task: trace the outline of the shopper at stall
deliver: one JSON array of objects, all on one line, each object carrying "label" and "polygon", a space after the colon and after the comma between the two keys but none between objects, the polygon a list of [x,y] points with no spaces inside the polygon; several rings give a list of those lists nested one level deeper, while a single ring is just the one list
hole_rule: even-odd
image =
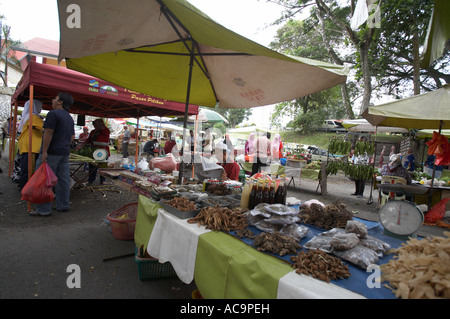
[{"label": "shopper at stall", "polygon": [[2,133],[2,146],[4,149],[5,144],[5,140],[8,136],[9,138],[10,128],[10,118],[7,119],[7,120],[3,122],[1,127]]},{"label": "shopper at stall", "polygon": [[[30,108],[30,101],[26,101],[19,126],[21,133],[18,140],[18,145],[20,156],[20,171],[18,187],[22,189],[28,181],[28,160],[30,148],[29,143],[29,130]],[[32,172],[34,172],[34,168],[40,151],[42,142],[44,121],[39,115],[42,109],[42,102],[38,100],[33,100],[32,125],[32,144],[31,148],[32,160]]]},{"label": "shopper at stall", "polygon": [[271,146],[271,155],[273,160],[277,161],[281,158],[283,157],[282,154],[282,144],[280,134],[275,134],[274,140],[272,141]]},{"label": "shopper at stall", "polygon": [[[101,148],[106,150],[109,158],[110,154],[109,143],[110,134],[110,130],[106,126],[102,119],[96,119],[93,123],[94,129],[91,133],[87,141],[87,145],[91,146],[93,148],[97,149]],[[89,164],[89,170],[88,185],[93,184],[96,179],[98,167],[97,165]],[[100,183],[104,184],[106,180],[104,176],[100,176]]]},{"label": "shopper at stall", "polygon": [[166,142],[164,146],[164,150],[165,154],[167,154],[171,153],[174,148],[175,152],[177,149],[176,144],[175,135],[172,135],[170,138],[170,140]]},{"label": "shopper at stall", "polygon": [[123,158],[127,158],[129,155],[128,151],[129,143],[131,138],[131,134],[129,130],[127,125],[124,125],[123,128],[124,130],[122,144],[122,152]]},{"label": "shopper at stall", "polygon": [[401,154],[392,154],[389,159],[389,163],[384,165],[381,170],[380,172],[381,176],[395,176],[405,178],[407,182],[407,184],[411,184],[412,180],[411,176],[409,172],[406,168],[402,166],[401,158]]},{"label": "shopper at stall", "polygon": [[410,171],[414,171],[415,169],[415,157],[412,151],[412,149],[408,149],[406,159],[404,165],[405,168]]},{"label": "shopper at stall", "polygon": [[[353,154],[352,159],[353,164],[356,165],[368,165],[369,163],[369,157],[367,153],[363,154]],[[365,179],[355,179],[355,192],[350,195],[355,195],[359,198],[362,198],[364,193],[365,185]],[[367,140],[365,136],[361,136],[359,139],[360,142],[366,142],[366,139]]]},{"label": "shopper at stall", "polygon": [[[55,174],[58,180],[55,186],[56,210],[60,212],[68,211],[70,208],[70,177],[69,164],[70,146],[75,137],[74,122],[68,111],[73,104],[73,98],[70,94],[61,92],[52,101],[52,105],[53,109],[47,115],[44,124],[44,131],[42,143],[41,152],[37,162],[37,169],[44,161],[48,164]],[[52,202],[37,205],[37,209],[29,213],[32,216],[51,216]]]},{"label": "shopper at stall", "polygon": [[259,172],[261,167],[265,166],[269,163],[271,151],[271,146],[270,137],[271,135],[268,131],[267,133],[257,139],[255,145],[255,154],[256,158],[254,158],[253,162],[252,171],[251,175],[253,176],[255,174]]},{"label": "shopper at stall", "polygon": [[147,159],[149,160],[154,157],[157,157],[158,155],[158,142],[156,138],[145,143],[143,150],[143,152],[148,154],[148,158]]},{"label": "shopper at stall", "polygon": [[245,155],[248,156],[254,155],[255,151],[255,141],[256,143],[255,136],[255,132],[254,134],[253,132],[249,134],[249,137],[247,141],[246,140],[245,149]]},{"label": "shopper at stall", "polygon": [[230,158],[231,151],[225,143],[217,143],[215,146],[215,156],[218,161],[218,164],[224,168],[224,172],[221,177],[221,180],[234,180],[239,181],[239,176],[240,168],[238,164],[234,160]]}]

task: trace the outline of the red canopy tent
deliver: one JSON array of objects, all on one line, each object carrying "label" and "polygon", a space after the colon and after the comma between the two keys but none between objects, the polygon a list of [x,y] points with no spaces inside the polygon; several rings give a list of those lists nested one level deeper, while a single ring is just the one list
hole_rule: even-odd
[{"label": "red canopy tent", "polygon": [[[43,109],[51,110],[51,100],[60,92],[69,92],[74,98],[75,102],[70,112],[76,114],[81,114],[106,118],[122,118],[131,117],[138,118],[144,116],[162,116],[185,115],[185,104],[161,99],[153,97],[126,89],[99,79],[92,76],[65,68],[56,66],[31,62],[28,66],[12,98],[12,103],[19,102],[25,102],[30,99],[31,91],[33,91],[33,98],[43,102]],[[198,115],[198,105],[189,105],[188,115]]]},{"label": "red canopy tent", "polygon": [[[197,115],[199,110],[197,105],[190,105],[186,113],[185,103],[174,102],[153,97],[126,89],[91,76],[69,69],[57,66],[30,62],[21,79],[11,100],[11,116],[15,105],[14,113],[11,138],[10,143],[10,174],[16,133],[17,108],[19,104],[23,104],[29,100],[37,99],[43,102],[43,109],[52,110],[52,99],[60,92],[68,92],[74,97],[74,104],[69,111],[74,114],[80,114],[106,118],[120,118],[133,117],[138,119],[143,116],[148,116]],[[29,177],[31,177],[31,156],[29,156]],[[29,119],[30,133],[32,125],[32,115]],[[30,114],[32,114],[33,103],[30,102]],[[29,145],[33,144],[30,135]]]}]

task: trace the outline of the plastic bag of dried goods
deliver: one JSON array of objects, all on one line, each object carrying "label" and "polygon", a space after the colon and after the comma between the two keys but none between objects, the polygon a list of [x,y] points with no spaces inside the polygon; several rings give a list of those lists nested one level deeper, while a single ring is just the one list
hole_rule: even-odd
[{"label": "plastic bag of dried goods", "polygon": [[338,233],[331,237],[331,239],[330,244],[332,248],[340,250],[347,250],[352,248],[358,245],[359,241],[360,241],[357,234],[352,233]]},{"label": "plastic bag of dried goods", "polygon": [[347,233],[353,233],[357,234],[359,238],[364,238],[366,237],[368,233],[367,226],[363,223],[359,221],[353,220],[349,220],[350,221],[347,221],[346,227],[345,229]]}]

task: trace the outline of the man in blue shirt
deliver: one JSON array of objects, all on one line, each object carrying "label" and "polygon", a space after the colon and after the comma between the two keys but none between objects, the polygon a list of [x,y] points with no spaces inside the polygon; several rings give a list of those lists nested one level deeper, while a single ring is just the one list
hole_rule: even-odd
[{"label": "man in blue shirt", "polygon": [[[44,161],[48,164],[57,177],[58,181],[55,187],[56,211],[63,212],[70,210],[70,177],[69,164],[70,146],[75,137],[74,126],[74,122],[69,112],[69,110],[73,103],[73,98],[70,94],[61,92],[52,101],[52,105],[53,109],[47,115],[44,124],[44,132],[41,149],[41,153],[36,166],[38,168]],[[38,204],[36,210],[29,213],[32,216],[51,216],[52,203]]]}]

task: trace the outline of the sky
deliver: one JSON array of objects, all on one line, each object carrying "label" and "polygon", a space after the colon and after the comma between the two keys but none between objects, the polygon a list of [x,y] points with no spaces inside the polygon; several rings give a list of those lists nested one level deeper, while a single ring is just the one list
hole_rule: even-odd
[{"label": "sky", "polygon": [[[275,4],[266,2],[266,0],[190,0],[189,2],[205,13],[214,20],[229,29],[247,38],[266,46],[268,46],[273,39],[279,26],[270,26],[271,23],[281,16],[282,8]],[[24,42],[33,38],[38,37],[59,41],[59,23],[56,0],[0,0],[0,13],[6,18],[5,23],[11,27],[11,38]],[[253,115],[248,122],[253,122],[266,127],[269,125],[269,119],[273,106],[265,106],[261,107],[253,108]]]}]

